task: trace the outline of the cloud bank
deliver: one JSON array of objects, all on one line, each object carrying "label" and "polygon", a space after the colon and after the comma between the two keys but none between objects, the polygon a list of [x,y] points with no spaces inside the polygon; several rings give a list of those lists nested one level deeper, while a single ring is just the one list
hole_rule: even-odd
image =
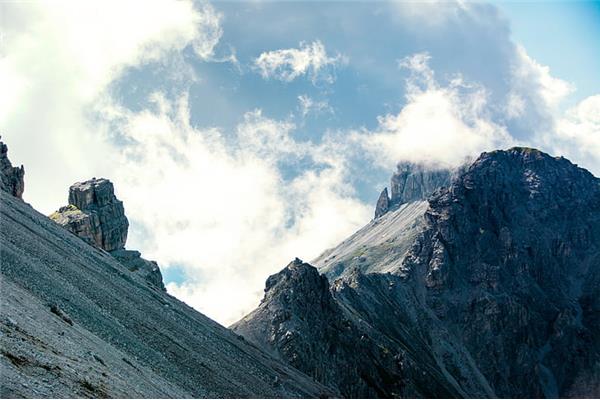
[{"label": "cloud bank", "polygon": [[[344,32],[359,49],[349,58],[326,51],[322,41],[301,42],[298,48],[254,52],[237,60],[229,43],[223,43],[225,16],[208,4],[166,0],[144,4],[143,14],[137,2],[102,4],[72,2],[2,3],[4,39],[0,48],[0,130],[10,147],[13,161],[27,166],[25,199],[47,214],[65,203],[69,184],[95,176],[105,176],[114,181],[117,194],[124,202],[131,225],[129,247],[140,249],[146,257],[157,260],[166,275],[182,275],[168,284],[168,290],[201,311],[227,325],[257,305],[267,275],[277,271],[296,256],[309,260],[352,233],[372,217],[372,204],[365,204],[364,197],[376,196],[399,160],[455,165],[479,152],[517,144],[538,146],[547,151],[562,154],[600,174],[600,97],[592,96],[563,111],[562,103],[575,89],[509,41],[504,30],[482,29],[483,45],[465,42],[466,48],[501,48],[490,66],[500,84],[490,86],[489,76],[468,71],[470,64],[441,72],[440,50],[397,51],[385,67],[368,50],[374,45],[371,37],[354,36],[354,14],[344,14]],[[273,107],[287,108],[275,118],[271,109],[244,102],[232,128],[199,122],[195,117],[204,108],[213,114],[225,91],[213,90],[202,82],[224,85],[211,74],[219,61],[229,61],[259,72],[245,75],[236,69],[237,80],[230,90],[233,98],[276,96]],[[430,19],[439,5],[407,8],[395,2],[400,11],[391,17],[411,21],[413,29],[424,35],[449,35],[449,26],[461,26],[459,37],[464,39],[466,22],[486,21],[490,6],[442,3],[442,13]],[[335,124],[345,101],[359,99],[371,88],[362,83],[398,84],[399,104],[378,104],[374,116],[361,127],[309,125],[324,114]],[[382,176],[381,182],[361,187],[356,181],[375,170]],[[243,86],[250,75],[273,93],[255,92],[256,81]],[[145,84],[153,89],[148,94],[137,87]],[[134,100],[121,98],[123,87]],[[418,22],[423,18],[433,22],[427,26]],[[347,73],[343,83],[335,73]],[[224,46],[231,56],[220,57]]]}]

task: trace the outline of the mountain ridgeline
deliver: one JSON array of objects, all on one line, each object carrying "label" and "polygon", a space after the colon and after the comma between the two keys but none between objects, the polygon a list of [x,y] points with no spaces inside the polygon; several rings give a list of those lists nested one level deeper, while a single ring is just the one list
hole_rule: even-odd
[{"label": "mountain ridgeline", "polygon": [[[392,198],[379,199],[375,219],[335,248],[326,251],[309,265],[297,260],[267,280],[264,298],[257,309],[231,327],[250,341],[328,386],[336,387],[344,397],[599,397],[600,393],[600,180],[562,157],[553,157],[532,148],[516,148],[482,154],[477,160],[455,172],[427,171],[418,166],[412,175],[404,165],[392,180]],[[386,211],[379,207],[388,202]]]},{"label": "mountain ridgeline", "polygon": [[279,398],[302,397],[387,398],[600,397],[600,180],[562,157],[554,157],[534,149],[516,148],[485,153],[455,171],[402,162],[377,201],[374,219],[344,241],[307,263],[297,259],[266,280],[265,296],[255,310],[227,329],[166,293],[158,263],[144,259],[138,251],[126,249],[129,221],[111,182],[100,177],[73,184],[69,190],[68,204],[46,218],[22,200],[25,168],[11,166],[5,145],[0,142],[0,331],[0,396],[5,397],[126,397],[133,398],[206,397]]}]

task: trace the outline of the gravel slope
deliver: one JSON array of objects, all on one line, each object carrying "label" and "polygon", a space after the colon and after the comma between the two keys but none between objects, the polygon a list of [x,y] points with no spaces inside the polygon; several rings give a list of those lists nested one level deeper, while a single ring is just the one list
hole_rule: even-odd
[{"label": "gravel slope", "polygon": [[128,270],[107,253],[87,244],[18,199],[0,190],[0,299],[0,397],[210,397],[214,398],[231,397],[316,397],[328,394],[328,390],[305,375],[265,354],[239,336],[165,293],[156,289]]},{"label": "gravel slope", "polygon": [[428,207],[427,201],[416,201],[403,204],[397,209],[389,212],[379,218],[375,219],[335,247],[327,250],[311,262],[322,273],[332,280],[348,275],[356,268],[364,273],[378,272],[383,273],[389,272],[393,273],[398,272],[402,269],[402,262],[414,241],[422,229],[425,221],[423,217]]}]

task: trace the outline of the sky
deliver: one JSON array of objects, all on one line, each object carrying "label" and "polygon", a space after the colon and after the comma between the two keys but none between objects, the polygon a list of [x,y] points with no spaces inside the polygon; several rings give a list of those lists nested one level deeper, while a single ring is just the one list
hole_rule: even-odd
[{"label": "sky", "polygon": [[555,155],[562,155],[600,177],[600,2],[485,2],[231,1],[6,1],[0,2],[0,132],[14,164],[26,165],[25,200],[47,215],[66,203],[70,184],[102,175],[113,182],[131,223],[127,248],[140,250],[145,258],[158,260],[169,292],[226,326],[258,306],[266,278],[297,257],[309,261],[371,221],[376,199],[401,160],[452,168],[485,151],[517,145],[532,146]]}]

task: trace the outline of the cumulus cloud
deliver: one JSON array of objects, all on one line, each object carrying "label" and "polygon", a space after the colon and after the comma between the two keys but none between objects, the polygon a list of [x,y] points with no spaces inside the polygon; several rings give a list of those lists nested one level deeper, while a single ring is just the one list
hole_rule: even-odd
[{"label": "cumulus cloud", "polygon": [[221,34],[219,23],[220,16],[206,3],[195,8],[191,1],[162,0],[154,2],[106,2],[100,6],[92,2],[65,1],[43,2],[11,2],[2,4],[3,39],[0,46],[0,79],[2,86],[0,93],[0,128],[4,137],[10,143],[13,160],[26,165],[27,173],[26,199],[35,199],[36,207],[47,213],[65,201],[64,188],[74,181],[107,171],[106,155],[111,153],[111,149],[89,117],[95,102],[127,68],[157,61],[165,62],[169,55],[178,53],[186,46],[191,45],[200,57],[210,57]]},{"label": "cumulus cloud", "polygon": [[523,46],[516,45],[516,60],[513,64],[511,73],[512,81],[512,90],[511,95],[515,95],[520,92],[523,97],[523,95],[536,96],[548,107],[553,108],[559,105],[559,103],[575,90],[573,85],[565,81],[551,75],[549,67],[540,64],[529,56]]},{"label": "cumulus cloud", "polygon": [[306,117],[310,114],[316,115],[327,114],[332,114],[335,112],[327,100],[315,100],[309,96],[305,94],[298,96],[299,107],[302,117]]},{"label": "cumulus cloud", "polygon": [[355,133],[354,138],[369,151],[376,162],[391,170],[399,160],[431,163],[455,166],[463,162],[466,157],[473,156],[482,151],[505,146],[512,141],[505,128],[492,120],[487,109],[487,91],[477,84],[465,82],[460,76],[455,76],[445,84],[439,83],[429,65],[430,56],[426,53],[418,53],[400,60],[398,64],[402,68],[408,70],[409,76],[406,81],[406,103],[399,113],[382,115],[378,119],[378,127],[372,132]]},{"label": "cumulus cloud", "polygon": [[286,82],[290,82],[301,76],[307,76],[315,84],[320,82],[331,83],[335,82],[335,67],[346,62],[345,58],[339,54],[332,57],[327,54],[325,47],[319,40],[309,43],[300,43],[300,48],[281,49],[262,53],[259,57],[254,60],[254,66],[264,79],[274,78]]},{"label": "cumulus cloud", "polygon": [[556,153],[564,155],[571,159],[582,163],[590,169],[596,176],[600,176],[600,94],[586,98],[573,107],[567,110],[563,117],[558,119],[556,123],[556,135],[546,135],[547,145],[553,149]]},{"label": "cumulus cloud", "polygon": [[[261,296],[265,278],[283,267],[296,256],[309,260],[356,229],[369,218],[371,209],[354,198],[353,188],[348,184],[343,162],[339,162],[331,144],[299,143],[293,139],[293,124],[267,118],[258,110],[247,113],[235,132],[235,146],[229,146],[223,132],[217,129],[200,130],[190,126],[188,100],[184,95],[174,104],[157,93],[152,99],[159,104],[157,113],[146,111],[135,113],[113,105],[104,114],[111,115],[128,145],[122,149],[118,159],[119,169],[113,176],[129,217],[143,228],[146,235],[138,244],[146,256],[159,260],[164,269],[174,264],[184,270],[189,279],[182,283],[168,284],[168,290],[193,306],[224,323],[233,322],[255,307]],[[278,163],[308,155],[320,167],[307,168],[291,180],[283,180]]]},{"label": "cumulus cloud", "polygon": [[[223,323],[233,322],[258,303],[267,274],[275,272],[296,256],[310,259],[360,226],[370,216],[370,208],[358,201],[331,143],[314,144],[295,140],[293,123],[266,118],[259,109],[247,112],[233,133],[214,128],[191,127],[187,86],[180,86],[176,96],[158,91],[149,96],[149,107],[134,112],[120,104],[112,88],[126,69],[154,63],[165,66],[164,80],[186,80],[192,72],[180,53],[189,48],[202,60],[224,61],[214,52],[222,34],[220,15],[208,4],[163,0],[142,5],[136,2],[102,4],[102,8],[88,2],[18,3],[2,4],[4,37],[0,62],[0,125],[14,162],[27,165],[27,197],[40,211],[48,213],[64,203],[69,184],[95,176],[106,176],[114,181],[118,197],[122,198],[132,225],[128,247],[140,249],[146,257],[156,259],[165,270],[177,266],[188,276],[184,283],[168,285],[170,291]],[[340,58],[328,56],[319,41],[291,53],[283,51],[283,60],[294,70],[285,75],[287,80],[304,73],[313,81],[333,80],[332,68]],[[313,166],[283,179],[281,164],[292,164],[302,157],[309,157]]]}]

